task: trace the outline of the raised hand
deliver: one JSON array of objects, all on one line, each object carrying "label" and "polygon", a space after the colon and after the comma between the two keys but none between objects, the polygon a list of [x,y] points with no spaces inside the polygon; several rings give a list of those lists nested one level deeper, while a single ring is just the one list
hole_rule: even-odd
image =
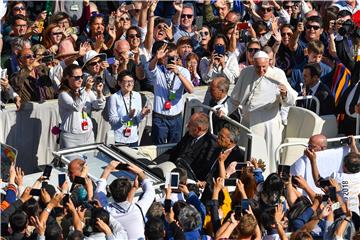
[{"label": "raised hand", "polygon": [[167,44],[165,44],[157,51],[156,56],[157,59],[161,59],[161,58],[165,57],[168,51],[167,46]]}]

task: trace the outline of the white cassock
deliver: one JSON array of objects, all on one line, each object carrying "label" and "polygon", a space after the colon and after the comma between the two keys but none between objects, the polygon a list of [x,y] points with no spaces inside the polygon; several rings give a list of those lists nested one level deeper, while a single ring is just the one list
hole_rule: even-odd
[{"label": "white cassock", "polygon": [[[288,82],[284,71],[278,68],[269,66],[265,75],[261,77],[258,76],[253,65],[243,69],[235,86],[231,95],[231,100],[229,103],[228,108],[224,111],[227,115],[231,113],[237,108],[239,104],[242,106],[243,119],[242,124],[249,128],[254,134],[264,137],[267,146],[267,150],[269,159],[262,159],[266,162],[267,168],[266,173],[276,172],[275,151],[277,147],[281,144],[282,138],[282,132],[283,128],[280,115],[280,106],[290,106],[295,104],[297,92],[293,90]],[[287,87],[287,95],[284,99],[280,97],[279,84],[282,83]],[[252,151],[256,151],[254,147]]]}]

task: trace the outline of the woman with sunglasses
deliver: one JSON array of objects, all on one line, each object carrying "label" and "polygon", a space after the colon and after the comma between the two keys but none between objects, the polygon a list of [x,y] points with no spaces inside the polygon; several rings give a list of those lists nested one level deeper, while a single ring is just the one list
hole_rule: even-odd
[{"label": "woman with sunglasses", "polygon": [[[140,93],[133,91],[134,83],[134,79],[130,71],[125,70],[118,75],[118,85],[120,88],[120,90],[109,97],[109,120],[113,130],[115,131],[115,142],[128,145],[130,147],[134,147],[138,146],[139,137],[138,134],[138,127],[140,123],[149,112],[150,114],[150,108],[144,103],[142,103],[142,99]],[[146,105],[143,107],[141,106]]]},{"label": "woman with sunglasses", "polygon": [[293,34],[293,28],[290,24],[286,24],[281,26],[280,30],[281,36],[281,43],[279,49],[277,53],[276,62],[276,66],[284,70],[284,71],[288,77],[292,77],[291,76],[292,69],[295,63],[293,57],[293,55],[289,47],[289,45],[290,39]]},{"label": "woman with sunglasses", "polygon": [[230,83],[234,84],[236,80],[240,73],[238,63],[236,57],[233,53],[228,52],[229,40],[226,35],[218,34],[213,39],[212,44],[210,44],[212,53],[210,57],[205,57],[201,59],[200,64],[200,70],[201,76],[204,82],[209,83],[215,77],[223,76],[229,79]]},{"label": "woman with sunglasses", "polygon": [[80,66],[75,64],[70,64],[64,69],[62,81],[60,86],[58,100],[61,122],[60,148],[74,147],[80,145],[94,143],[94,137],[92,120],[89,116],[92,109],[97,109],[95,110],[103,109],[105,105],[105,98],[102,93],[103,85],[102,83],[96,84],[96,91],[97,95],[91,90],[94,84],[93,78],[89,78],[86,83],[85,87],[82,87],[83,78],[83,74]]},{"label": "woman with sunglasses", "polygon": [[207,57],[211,55],[210,51],[209,50],[209,43],[211,39],[212,36],[210,27],[206,25],[203,25],[203,26],[199,32],[200,39],[199,40],[199,45],[195,50],[194,52],[197,54],[200,59],[204,57]]},{"label": "woman with sunglasses", "polygon": [[51,53],[55,54],[58,52],[59,44],[64,37],[62,29],[56,24],[50,24],[46,29],[43,36],[43,40],[42,43],[46,49],[48,49]]},{"label": "woman with sunglasses", "polygon": [[83,64],[84,76],[84,80],[86,83],[89,78],[93,78],[96,83],[101,83],[104,85],[103,89],[103,93],[105,96],[110,95],[112,91],[116,88],[116,79],[114,79],[108,70],[109,64],[106,58],[106,54],[102,53],[98,54],[95,50],[91,50],[87,52],[86,53],[83,59],[84,65]]},{"label": "woman with sunglasses", "polygon": [[2,20],[2,29],[1,31],[4,36],[8,35],[10,33],[11,29],[11,24],[13,17],[17,15],[21,15],[25,17],[28,17],[28,14],[26,4],[24,1],[11,1],[8,6],[7,8],[7,12],[6,12],[4,17]]}]

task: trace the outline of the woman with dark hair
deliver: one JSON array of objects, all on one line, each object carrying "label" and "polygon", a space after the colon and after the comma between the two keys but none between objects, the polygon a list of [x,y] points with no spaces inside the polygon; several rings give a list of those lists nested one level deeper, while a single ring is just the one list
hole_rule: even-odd
[{"label": "woman with dark hair", "polygon": [[72,147],[84,144],[89,144],[94,143],[94,134],[92,130],[93,126],[89,115],[92,109],[102,109],[105,105],[105,99],[102,93],[103,83],[97,83],[96,88],[97,96],[91,90],[95,81],[91,78],[88,78],[85,88],[82,87],[83,78],[82,77],[83,73],[81,67],[75,64],[70,64],[64,69],[62,81],[60,86],[58,100],[61,123],[60,148],[65,148]]},{"label": "woman with dark hair", "polygon": [[209,57],[211,54],[209,48],[209,43],[211,39],[212,36],[211,27],[207,26],[208,25],[203,25],[202,29],[199,32],[200,38],[199,43],[199,47],[196,48],[194,52],[197,54],[200,59],[204,57]]},{"label": "woman with dark hair", "polygon": [[115,131],[115,142],[125,144],[131,147],[135,147],[138,146],[139,137],[138,134],[138,126],[147,114],[150,113],[150,108],[146,105],[142,109],[142,101],[140,93],[133,91],[134,85],[134,79],[130,72],[126,71],[122,71],[118,76],[118,85],[120,88],[120,90],[109,97],[109,120],[113,130]]},{"label": "woman with dark hair", "polygon": [[211,82],[213,78],[221,76],[228,78],[231,84],[234,84],[236,80],[240,73],[236,57],[233,53],[228,52],[229,44],[229,40],[226,35],[221,34],[217,34],[212,40],[210,44],[211,57],[204,57],[200,62],[200,71],[203,81],[207,83]]}]

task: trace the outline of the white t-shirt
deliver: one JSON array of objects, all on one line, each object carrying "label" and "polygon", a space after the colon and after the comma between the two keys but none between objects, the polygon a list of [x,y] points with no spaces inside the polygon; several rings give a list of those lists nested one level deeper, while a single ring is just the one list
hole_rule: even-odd
[{"label": "white t-shirt", "polygon": [[352,174],[335,172],[330,176],[333,178],[340,184],[342,191],[343,196],[345,201],[349,200],[349,207],[351,211],[356,212],[359,216],[359,200],[358,196],[360,193],[360,172],[355,174]]}]

